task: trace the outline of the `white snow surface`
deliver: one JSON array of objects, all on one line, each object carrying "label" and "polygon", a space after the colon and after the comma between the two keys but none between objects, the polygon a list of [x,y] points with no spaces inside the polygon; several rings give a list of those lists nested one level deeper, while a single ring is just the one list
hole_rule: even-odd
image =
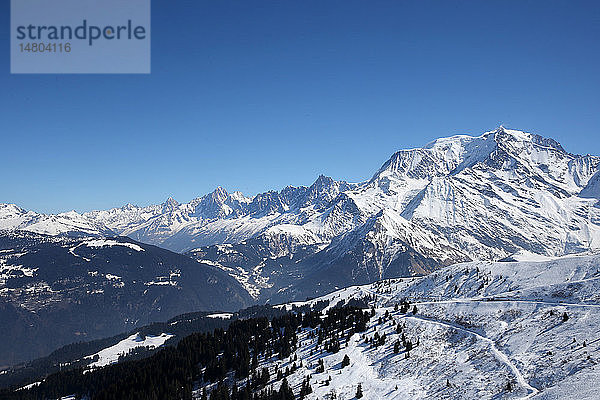
[{"label": "white snow surface", "polygon": [[129,248],[136,251],[141,252],[145,250],[139,245],[133,243],[123,242],[119,242],[115,240],[103,239],[95,239],[93,240],[88,240],[82,244],[86,246],[92,248],[98,248],[107,247],[120,246]]},{"label": "white snow surface", "polygon": [[97,356],[98,360],[93,362],[88,366],[91,368],[96,368],[112,364],[117,362],[120,356],[127,354],[131,350],[140,347],[156,348],[161,346],[174,335],[163,333],[158,336],[147,335],[144,339],[139,333],[136,333],[114,345],[104,349],[94,354],[84,357],[91,360]]},{"label": "white snow surface", "polygon": [[212,318],[227,319],[231,319],[233,315],[232,313],[216,313],[208,315],[207,316],[207,317]]},{"label": "white snow surface", "polygon": [[[364,399],[599,399],[600,376],[600,255],[562,257],[544,261],[472,262],[449,266],[424,277],[384,280],[369,285],[349,287],[310,301],[284,304],[277,306],[287,308],[329,300],[331,307],[342,301],[365,298],[375,310],[367,331],[342,340],[341,350],[335,354],[315,350],[316,338],[310,338],[310,327],[302,330],[296,355],[303,365],[286,378],[297,394],[303,381],[309,374],[313,393],[305,397],[312,400],[336,397],[341,400],[353,400],[358,384],[362,385]],[[393,352],[394,343],[402,336],[396,332],[396,324],[400,324],[404,335],[416,345],[407,357],[403,348],[398,355]],[[281,360],[275,355],[269,359],[261,359],[259,368],[268,367],[273,378],[276,366],[284,370],[292,365],[292,357]],[[386,335],[385,345],[377,347],[365,343],[364,337],[372,337],[377,332]],[[410,301],[410,311],[405,314],[393,307],[404,299]],[[325,373],[316,373],[318,359],[324,360]],[[350,367],[341,368],[341,361],[346,354],[350,359]],[[271,380],[270,386],[277,389],[282,381]],[[327,386],[323,383],[330,377],[331,381]]]}]

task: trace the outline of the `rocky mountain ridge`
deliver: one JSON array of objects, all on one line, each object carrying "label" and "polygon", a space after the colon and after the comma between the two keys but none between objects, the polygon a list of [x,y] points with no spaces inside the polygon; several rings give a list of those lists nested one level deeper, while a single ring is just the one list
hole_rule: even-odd
[{"label": "rocky mountain ridge", "polygon": [[438,139],[421,148],[397,151],[368,181],[352,184],[321,176],[309,187],[291,187],[247,197],[238,192],[229,193],[222,188],[183,205],[170,198],[164,204],[145,207],[128,205],[115,209],[63,216],[43,216],[16,210],[13,205],[0,206],[0,228],[62,233],[72,233],[80,229],[82,234],[104,236],[108,231],[179,252],[188,252],[199,260],[209,262],[233,276],[258,298],[268,298],[278,292],[283,300],[289,297],[322,294],[337,287],[398,276],[426,274],[442,266],[469,260],[500,260],[520,251],[550,257],[586,252],[600,248],[600,211],[598,199],[599,156],[569,154],[555,139],[501,127],[478,136],[461,135]]}]

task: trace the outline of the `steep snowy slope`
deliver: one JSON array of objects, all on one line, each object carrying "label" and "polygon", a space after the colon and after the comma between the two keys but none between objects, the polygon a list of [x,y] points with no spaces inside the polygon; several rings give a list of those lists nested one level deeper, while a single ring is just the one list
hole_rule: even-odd
[{"label": "steep snowy slope", "polygon": [[600,170],[590,179],[587,185],[580,193],[579,197],[590,198],[594,198],[600,200]]},{"label": "steep snowy slope", "polygon": [[[351,299],[367,301],[376,310],[365,333],[349,335],[340,331],[341,350],[336,353],[325,351],[310,327],[302,330],[297,351],[290,358],[261,360],[260,368],[268,367],[273,377],[276,370],[293,369],[287,379],[294,392],[298,393],[307,376],[313,391],[306,399],[353,399],[360,383],[366,399],[595,399],[600,378],[600,337],[598,331],[600,324],[600,256],[571,256],[543,262],[471,262],[443,268],[425,277],[385,280],[370,285],[350,287],[310,301],[281,305],[288,309],[299,306],[329,302],[325,312],[334,305],[347,303]],[[344,368],[342,362],[346,355],[351,363]],[[277,389],[282,382],[274,379],[271,384]],[[410,304],[406,307],[396,307],[407,300]],[[322,361],[324,371],[317,369]]]}]

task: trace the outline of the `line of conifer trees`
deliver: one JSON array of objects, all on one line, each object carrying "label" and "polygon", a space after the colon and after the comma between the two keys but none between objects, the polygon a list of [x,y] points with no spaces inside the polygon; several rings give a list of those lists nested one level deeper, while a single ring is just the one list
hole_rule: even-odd
[{"label": "line of conifer trees", "polygon": [[[84,373],[84,368],[50,374],[40,385],[24,390],[0,393],[1,398],[9,400],[21,400],[52,398],[75,394],[77,398],[96,400],[136,400],[191,399],[194,387],[211,386],[212,390],[208,394],[205,390],[201,398],[213,400],[283,400],[294,399],[294,395],[285,378],[292,371],[286,370],[286,375],[280,374],[272,379],[267,368],[258,369],[258,360],[276,357],[283,359],[291,356],[298,346],[297,333],[303,328],[312,328],[318,337],[322,350],[336,352],[342,336],[365,331],[370,315],[357,307],[332,307],[324,318],[320,311],[292,312],[269,320],[265,317],[233,321],[227,329],[216,329],[211,333],[195,333],[184,338],[174,347],[166,347],[147,359],[127,361]],[[302,395],[306,395],[311,389],[309,384],[303,383]],[[273,390],[269,384],[281,380],[278,390]],[[226,378],[232,374],[235,378],[232,382]],[[239,388],[236,382],[244,382]]]}]

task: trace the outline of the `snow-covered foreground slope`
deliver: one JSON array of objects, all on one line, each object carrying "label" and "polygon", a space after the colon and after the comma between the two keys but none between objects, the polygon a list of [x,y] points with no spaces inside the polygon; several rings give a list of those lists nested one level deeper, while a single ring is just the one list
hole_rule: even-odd
[{"label": "snow-covered foreground slope", "polygon": [[[302,366],[286,377],[296,394],[308,375],[313,392],[307,399],[353,399],[360,383],[366,399],[598,399],[600,377],[600,255],[565,257],[543,262],[472,262],[446,267],[426,277],[387,280],[368,285],[350,287],[310,301],[285,304],[283,308],[328,302],[329,306],[325,310],[353,299],[365,299],[375,310],[366,332],[346,337],[340,333],[342,346],[338,353],[332,354],[317,348],[317,341],[310,328],[303,329],[295,358],[261,360],[261,366],[270,368],[272,377],[277,367],[282,370],[302,361]],[[384,344],[375,347],[371,341],[376,335],[385,337]],[[342,368],[342,361],[347,354],[351,365]],[[410,303],[408,309],[395,307],[406,300]],[[414,346],[409,352],[403,344],[403,338]],[[325,372],[318,372],[319,359],[323,361]],[[276,389],[281,381],[272,383]]]},{"label": "snow-covered foreground slope", "polygon": [[[173,365],[189,365],[180,373],[195,398],[201,398],[205,389],[212,399],[234,392],[260,396],[289,385],[294,394],[275,398],[329,399],[354,400],[361,389],[363,399],[597,399],[600,378],[600,253],[540,261],[468,262],[442,268],[427,276],[383,280],[370,284],[345,288],[311,300],[248,309],[235,313],[202,313],[207,322],[232,322],[227,328],[206,336],[190,332],[156,335],[186,323],[192,314],[186,314],[164,324],[145,339],[157,347],[173,334],[178,349],[167,347],[162,356],[102,369],[93,368],[80,375],[100,380],[108,387],[115,383],[116,393],[124,393],[141,376],[157,373],[155,390],[163,390],[173,375],[164,372]],[[146,342],[136,335],[126,334],[84,354],[96,352],[102,365],[116,360],[118,354]],[[42,398],[54,385],[63,388],[57,393],[68,394],[76,390],[56,383],[56,376],[43,380],[35,377],[36,386],[29,385],[28,398]],[[130,377],[119,383],[113,380],[115,370]],[[265,318],[252,317],[274,315],[270,325]],[[77,389],[79,394],[87,392],[85,386]],[[532,257],[522,252],[517,258]]]}]

